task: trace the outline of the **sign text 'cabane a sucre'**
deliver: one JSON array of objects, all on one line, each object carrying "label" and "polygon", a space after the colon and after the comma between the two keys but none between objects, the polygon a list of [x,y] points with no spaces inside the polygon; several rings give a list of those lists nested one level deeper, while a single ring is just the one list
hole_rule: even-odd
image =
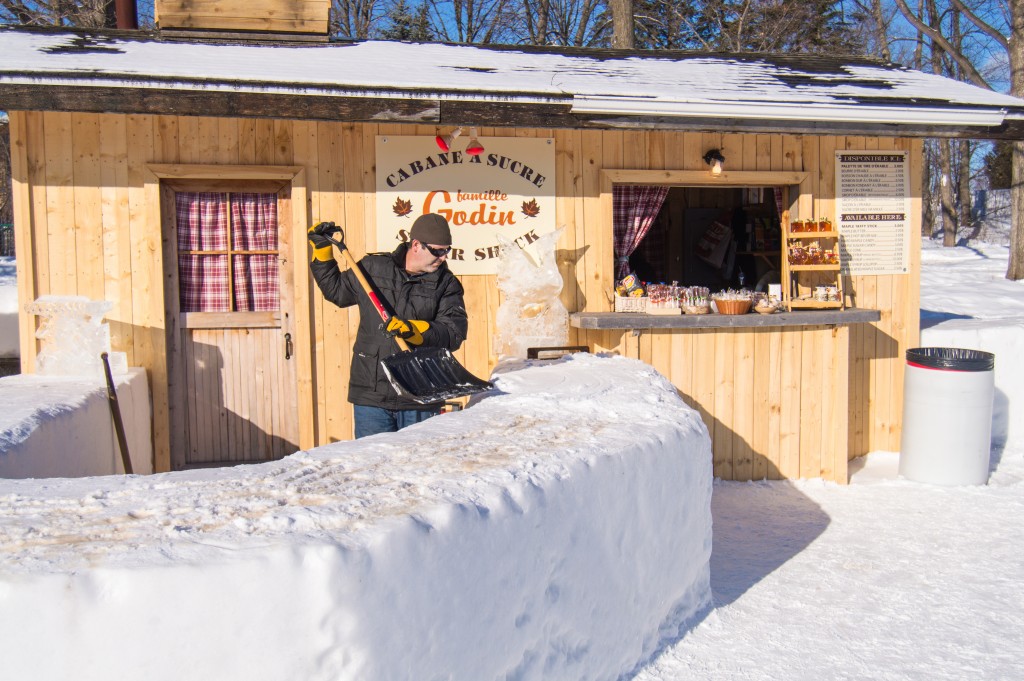
[{"label": "sign text 'cabane a sucre'", "polygon": [[378,245],[385,248],[388,243],[408,240],[412,221],[419,215],[432,212],[445,216],[452,228],[454,244],[448,262],[455,274],[494,274],[499,253],[498,235],[526,248],[541,235],[554,230],[554,194],[551,179],[554,172],[554,149],[550,139],[490,138],[484,140],[487,150],[481,155],[470,155],[461,150],[438,152],[433,138],[415,137],[382,138],[377,141],[377,189]]}]

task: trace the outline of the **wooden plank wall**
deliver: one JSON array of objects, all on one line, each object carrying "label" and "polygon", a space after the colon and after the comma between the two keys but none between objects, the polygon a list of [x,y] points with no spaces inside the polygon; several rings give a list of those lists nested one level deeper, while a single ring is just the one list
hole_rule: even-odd
[{"label": "wooden plank wall", "polygon": [[[110,317],[116,350],[127,351],[131,365],[149,368],[156,406],[165,376],[159,206],[145,205],[143,183],[146,163],[275,164],[305,167],[310,220],[330,220],[345,224],[351,250],[357,254],[391,246],[376,243],[374,227],[375,135],[435,135],[434,126],[344,124],[329,122],[95,114],[11,112],[16,204],[20,271],[32,281],[18,286],[26,300],[46,293],[83,295],[115,302]],[[852,277],[843,283],[852,305],[882,309],[882,322],[843,329],[821,328],[773,333],[764,331],[632,333],[570,329],[570,342],[643,359],[670,377],[688,402],[700,411],[715,440],[715,474],[727,478],[820,476],[845,480],[845,461],[837,461],[834,452],[856,456],[873,450],[898,450],[904,349],[919,342],[919,217],[911,227],[912,275]],[[609,200],[600,193],[602,169],[706,169],[701,157],[708,148],[722,148],[729,170],[807,171],[814,215],[829,215],[834,208],[834,150],[910,148],[913,173],[919,173],[920,142],[893,139],[623,131],[480,129],[481,136],[553,137],[556,145],[556,223],[564,228],[557,257],[566,284],[561,297],[570,311],[611,309],[611,239],[597,232]],[[297,324],[311,324],[312,367],[299,380],[312,380],[315,404],[299,406],[313,411],[317,444],[351,438],[351,409],[346,399],[351,344],[357,325],[357,312],[326,305],[309,280],[297,282]],[[492,340],[500,296],[494,276],[463,276],[470,318],[469,340],[456,355],[474,373],[487,376],[495,361]],[[36,343],[23,332],[23,367],[31,371]],[[912,177],[916,215],[920,215],[919,174]],[[849,379],[845,396],[829,389]],[[848,446],[840,441],[843,424],[848,423]],[[35,322],[22,314],[23,330]],[[849,344],[849,362],[843,362],[845,344]]]},{"label": "wooden plank wall", "polygon": [[162,29],[187,29],[237,31],[254,31],[284,33],[326,34],[328,30],[328,16],[330,8],[330,0],[156,0],[154,7],[157,24]]}]

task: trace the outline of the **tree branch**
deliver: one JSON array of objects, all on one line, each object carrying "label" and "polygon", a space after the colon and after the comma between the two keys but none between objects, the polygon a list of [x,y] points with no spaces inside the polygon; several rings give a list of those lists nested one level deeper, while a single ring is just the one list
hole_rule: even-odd
[{"label": "tree branch", "polygon": [[980,30],[986,34],[1008,51],[1010,48],[1009,43],[1009,39],[997,30],[991,25],[980,18],[960,0],[951,0],[952,4],[973,24]]},{"label": "tree branch", "polygon": [[894,0],[904,16],[918,31],[927,36],[944,51],[948,53],[963,70],[965,75],[972,83],[990,90],[994,89],[977,70],[970,61],[951,44],[940,32],[921,21],[908,7],[905,0]]}]

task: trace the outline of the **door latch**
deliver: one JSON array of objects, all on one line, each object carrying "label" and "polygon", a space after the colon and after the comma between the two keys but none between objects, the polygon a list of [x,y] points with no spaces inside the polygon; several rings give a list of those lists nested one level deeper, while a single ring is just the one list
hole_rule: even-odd
[{"label": "door latch", "polygon": [[293,353],[292,338],[290,333],[286,333],[284,337],[285,343],[285,359],[289,360]]}]

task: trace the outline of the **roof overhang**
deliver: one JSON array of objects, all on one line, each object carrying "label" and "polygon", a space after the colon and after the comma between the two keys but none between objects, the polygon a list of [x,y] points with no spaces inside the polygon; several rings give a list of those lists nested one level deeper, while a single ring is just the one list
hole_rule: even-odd
[{"label": "roof overhang", "polygon": [[33,31],[0,29],[0,109],[246,117],[504,127],[638,129],[733,132],[1024,139],[1024,101],[958,82],[860,58],[840,59],[785,55],[729,55],[472,47],[449,45],[370,42],[289,46],[168,42],[137,34],[98,37],[65,31]]}]

